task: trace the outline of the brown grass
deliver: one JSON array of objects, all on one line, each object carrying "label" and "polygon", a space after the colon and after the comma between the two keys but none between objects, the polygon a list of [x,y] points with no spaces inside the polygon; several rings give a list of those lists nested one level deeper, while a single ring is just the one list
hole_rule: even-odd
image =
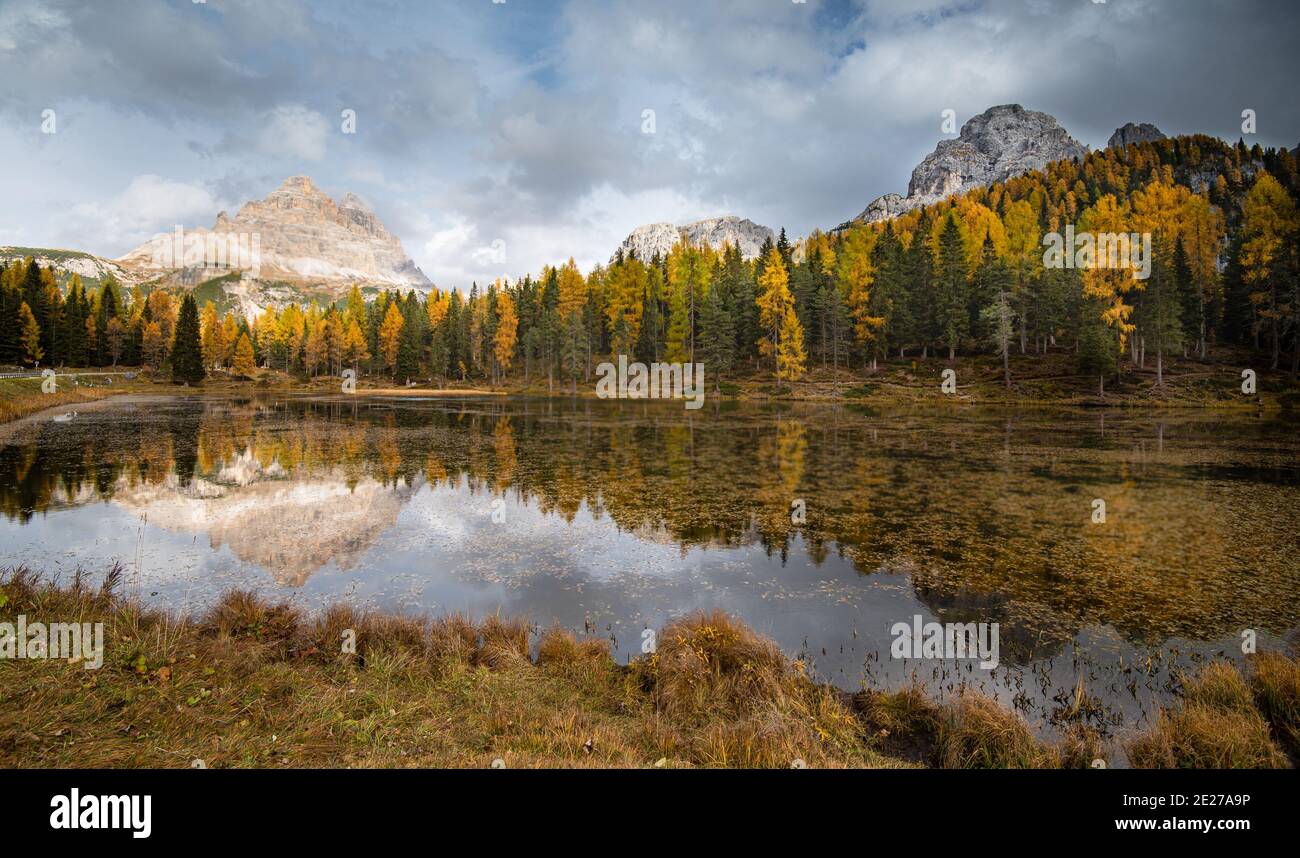
[{"label": "brown grass", "polygon": [[1270,725],[1275,741],[1289,750],[1293,757],[1300,757],[1300,663],[1276,652],[1263,652],[1252,657],[1249,682],[1256,708]]},{"label": "brown grass", "polygon": [[[479,623],[457,614],[431,619],[332,607],[316,616],[244,591],[231,592],[203,614],[184,618],[148,609],[114,592],[122,570],[111,569],[103,586],[91,586],[81,574],[61,583],[20,568],[0,572],[0,619],[11,621],[20,613],[54,622],[104,622],[105,662],[99,671],[57,660],[0,660],[0,767],[183,767],[198,759],[211,767],[486,767],[499,758],[510,767],[897,767],[901,766],[1014,767],[1085,766],[1104,754],[1097,736],[1075,725],[1058,745],[1039,742],[1019,715],[976,693],[938,704],[917,684],[892,692],[866,691],[852,698],[809,679],[776,645],[721,612],[678,619],[659,632],[657,653],[623,666],[613,662],[605,639],[580,639],[564,629],[549,629],[536,638],[536,659],[529,656],[533,633],[525,622],[491,615]],[[1295,736],[1297,668],[1288,658],[1256,657],[1248,685],[1233,669],[1213,666],[1189,683],[1183,707],[1137,744],[1136,761],[1164,765],[1283,765],[1268,735]]]},{"label": "brown grass", "polygon": [[975,694],[962,694],[947,710],[939,725],[936,753],[938,766],[945,768],[1059,768],[1060,757],[1056,750],[1038,742],[1022,718],[987,696]]},{"label": "brown grass", "polygon": [[1155,726],[1127,744],[1129,760],[1138,768],[1283,768],[1287,766],[1287,758],[1273,742],[1268,723],[1256,708],[1250,687],[1237,669],[1226,662],[1214,662],[1203,668],[1197,676],[1186,678],[1182,706],[1160,711]]},{"label": "brown grass", "polygon": [[720,614],[686,620],[665,631],[668,667],[647,663],[621,667],[610,658],[607,640],[582,640],[554,628],[541,636],[536,660],[529,658],[530,628],[522,621],[493,616],[476,623],[456,614],[432,620],[364,612],[338,605],[311,619],[289,604],[271,602],[245,591],[230,592],[201,616],[177,618],[139,605],[104,588],[41,579],[23,568],[0,573],[0,619],[17,615],[105,623],[105,666],[94,672],[60,661],[0,660],[0,766],[189,766],[195,758],[210,766],[487,766],[500,757],[508,766],[591,767],[770,765],[879,766],[900,765],[856,740],[861,726],[830,690],[807,681],[774,645]]},{"label": "brown grass", "polygon": [[124,391],[120,386],[117,390],[107,387],[92,388],[86,387],[62,387],[55,393],[45,394],[41,392],[41,378],[0,379],[0,423],[16,420],[48,409],[94,401]]}]

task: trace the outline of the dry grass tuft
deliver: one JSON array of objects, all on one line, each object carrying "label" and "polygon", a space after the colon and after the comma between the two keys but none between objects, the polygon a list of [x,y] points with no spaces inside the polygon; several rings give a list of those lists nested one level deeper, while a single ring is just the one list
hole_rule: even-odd
[{"label": "dry grass tuft", "polygon": [[1254,710],[1251,691],[1238,669],[1228,662],[1216,661],[1203,666],[1197,675],[1185,679],[1184,699],[1187,704],[1251,714]]},{"label": "dry grass tuft", "polygon": [[481,641],[476,657],[477,663],[492,669],[499,669],[528,662],[529,658],[529,626],[525,621],[517,619],[504,619],[498,615],[492,615],[480,624]]},{"label": "dry grass tuft", "polygon": [[718,715],[729,718],[743,717],[761,708],[787,706],[802,676],[801,670],[781,653],[775,644],[733,621],[724,613],[716,611],[710,614],[692,616],[672,622],[658,637],[657,650],[652,659],[655,707],[675,721],[685,723],[697,718]]},{"label": "dry grass tuft", "polygon": [[1251,670],[1249,681],[1255,705],[1272,729],[1275,739],[1290,751],[1293,756],[1300,757],[1300,663],[1276,652],[1264,652],[1253,656],[1250,661]]},{"label": "dry grass tuft", "polygon": [[445,668],[453,666],[460,667],[468,667],[473,661],[478,648],[479,633],[476,624],[457,612],[434,620],[430,629],[430,649],[433,660]]},{"label": "dry grass tuft", "polygon": [[1214,662],[1204,667],[1197,676],[1186,678],[1182,707],[1161,710],[1152,729],[1129,742],[1126,750],[1133,766],[1139,768],[1188,768],[1211,769],[1238,768],[1287,768],[1286,757],[1273,742],[1268,723],[1256,708],[1250,687],[1236,668],[1225,662]]},{"label": "dry grass tuft", "polygon": [[962,695],[946,709],[945,716],[940,723],[936,750],[937,764],[944,768],[1013,768],[1017,769],[1058,768],[1061,761],[1059,752],[1038,742],[1028,726],[1018,714],[1001,706],[992,698],[983,695],[967,693]]},{"label": "dry grass tuft", "polygon": [[1154,728],[1129,743],[1127,750],[1130,761],[1137,768],[1187,768],[1210,769],[1241,768],[1286,768],[1286,759],[1272,743],[1267,725],[1257,713],[1246,714],[1197,705],[1189,705],[1178,709],[1161,711]]}]

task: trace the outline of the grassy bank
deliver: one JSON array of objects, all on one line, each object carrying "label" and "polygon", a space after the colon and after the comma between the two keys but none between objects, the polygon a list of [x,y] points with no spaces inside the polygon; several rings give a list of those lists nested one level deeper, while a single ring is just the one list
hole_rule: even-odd
[{"label": "grassy bank", "polygon": [[[230,593],[201,617],[178,617],[147,609],[115,592],[121,571],[108,574],[106,587],[47,581],[21,568],[0,572],[0,621],[104,622],[105,662],[98,671],[61,660],[0,660],[0,767],[189,766],[197,760],[210,767],[484,767],[499,759],[510,767],[789,767],[801,760],[809,767],[1084,767],[1105,756],[1097,736],[1079,726],[1056,744],[1042,744],[1018,715],[974,693],[937,705],[918,687],[848,695],[810,680],[799,663],[722,613],[678,619],[659,633],[657,652],[624,666],[613,662],[604,639],[579,640],[562,630],[532,631],[523,621],[492,617],[477,623],[455,616],[428,620],[334,608],[314,619],[246,593]],[[1128,750],[1138,766],[1285,766],[1300,734],[1300,664],[1279,656],[1258,657],[1249,678],[1221,666],[1190,682],[1188,698]],[[341,645],[349,628],[355,632],[355,654]]]},{"label": "grassy bank", "polygon": [[[1096,379],[1075,374],[1073,355],[1063,349],[1044,355],[1014,355],[1010,363],[1012,384],[1005,385],[1000,358],[990,355],[964,356],[950,362],[942,357],[891,359],[872,371],[859,367],[835,369],[810,359],[808,373],[798,382],[777,387],[769,372],[742,365],[733,369],[719,386],[706,367],[706,400],[729,399],[749,401],[792,400],[853,403],[868,406],[907,404],[982,404],[1010,407],[1058,406],[1160,408],[1208,408],[1252,411],[1300,411],[1300,382],[1285,371],[1271,371],[1251,363],[1253,356],[1243,350],[1216,349],[1210,362],[1170,355],[1159,381],[1153,364],[1125,367],[1119,378],[1108,378],[1104,395],[1099,395]],[[173,386],[166,377],[143,372],[130,382],[118,376],[112,385],[90,376],[76,389],[61,381],[58,394],[41,394],[40,379],[0,379],[0,424],[46,409],[132,392],[238,395],[257,393],[339,395],[342,379],[328,375],[307,379],[283,371],[258,369],[254,378],[234,377],[222,371],[212,373],[200,386]],[[355,387],[358,395],[401,396],[476,396],[500,394],[595,397],[596,373],[586,380],[547,383],[546,376],[510,379],[501,387],[485,387],[481,381],[423,380],[411,387],[398,387],[390,378],[362,376]],[[1243,368],[1256,370],[1257,393],[1249,396],[1241,391]],[[944,370],[955,371],[956,392],[946,393],[939,388]]]},{"label": "grassy bank", "polygon": [[[748,365],[735,367],[718,386],[706,365],[706,396],[755,401],[774,400],[840,401],[871,406],[913,403],[956,403],[1010,406],[1152,407],[1293,410],[1300,406],[1300,382],[1288,372],[1267,370],[1243,350],[1216,349],[1210,361],[1168,355],[1159,378],[1153,357],[1143,366],[1125,365],[1119,377],[1107,377],[1104,396],[1099,391],[1097,378],[1077,374],[1074,356],[1064,349],[1041,355],[1013,355],[1010,361],[1011,385],[1005,383],[1001,359],[994,355],[962,356],[950,362],[943,356],[895,358],[881,362],[875,370],[824,366],[817,360],[809,360],[807,374],[797,382],[777,387],[771,373]],[[573,382],[547,384],[545,376],[512,380],[506,386],[510,392],[534,395],[575,395]],[[1242,369],[1256,371],[1256,394],[1242,393]],[[595,396],[596,373],[576,385],[577,396]],[[954,370],[956,390],[949,394],[940,389],[944,370]]]},{"label": "grassy bank", "polygon": [[0,379],[0,423],[19,419],[46,409],[67,406],[98,400],[127,390],[128,386],[69,387],[65,385],[53,393],[43,393],[41,389],[41,378],[14,378]]}]

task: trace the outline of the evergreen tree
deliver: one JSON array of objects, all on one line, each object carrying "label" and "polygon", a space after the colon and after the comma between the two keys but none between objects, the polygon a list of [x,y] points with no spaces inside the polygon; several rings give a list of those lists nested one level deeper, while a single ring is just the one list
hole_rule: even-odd
[{"label": "evergreen tree", "polygon": [[1105,379],[1117,370],[1115,334],[1102,318],[1107,306],[1105,300],[1093,297],[1085,300],[1078,340],[1077,366],[1080,373],[1098,378],[1098,392],[1100,396],[1105,396]]},{"label": "evergreen tree", "polygon": [[722,375],[730,372],[734,358],[735,344],[734,324],[725,302],[721,284],[715,284],[706,297],[701,308],[700,323],[700,347],[698,357],[702,359],[707,372],[713,375],[715,392],[720,390]]},{"label": "evergreen tree", "polygon": [[939,328],[937,320],[934,281],[934,262],[929,240],[930,222],[928,213],[922,212],[905,255],[905,265],[906,279],[910,286],[911,305],[909,335],[901,341],[905,343],[911,342],[921,347],[923,357],[928,355],[929,346],[939,337]]},{"label": "evergreen tree", "polygon": [[192,294],[186,294],[182,301],[171,349],[172,377],[174,382],[180,384],[198,384],[206,377],[201,350],[201,337],[198,310]]},{"label": "evergreen tree", "polygon": [[955,214],[950,213],[946,219],[939,237],[936,272],[936,299],[937,321],[944,342],[947,346],[949,360],[954,359],[962,338],[969,334],[969,311],[967,293],[968,288],[965,247]]}]

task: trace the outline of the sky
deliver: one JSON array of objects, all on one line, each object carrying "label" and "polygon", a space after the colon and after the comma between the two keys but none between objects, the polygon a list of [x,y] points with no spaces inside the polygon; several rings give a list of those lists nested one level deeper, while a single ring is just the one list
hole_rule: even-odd
[{"label": "sky", "polygon": [[[1015,103],[1053,114],[1076,139],[1097,149],[1124,122],[1152,122],[1167,134],[1203,133],[1270,146],[1300,144],[1300,100],[1293,98],[1300,65],[1300,4],[1286,0],[558,0],[0,0],[0,244],[78,249],[114,258],[175,225],[210,227],[217,213],[266,196],[290,175],[308,175],[336,200],[350,190],[367,202],[436,285],[456,288],[534,272],[573,256],[584,269],[605,260],[636,225],[735,214],[796,236],[844,222],[886,191],[905,193],[910,171],[944,136],[943,111],[953,110],[959,124],[993,105]],[[1255,134],[1242,132],[1244,110],[1255,111]],[[346,133],[344,111],[355,111],[354,133]]]}]

